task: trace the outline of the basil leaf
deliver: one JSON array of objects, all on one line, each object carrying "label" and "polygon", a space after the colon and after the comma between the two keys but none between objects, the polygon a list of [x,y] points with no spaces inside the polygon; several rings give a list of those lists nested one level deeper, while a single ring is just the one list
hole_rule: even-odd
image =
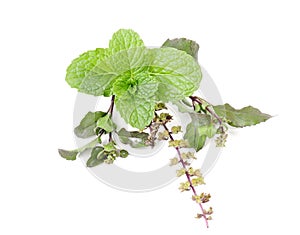
[{"label": "basil leaf", "polygon": [[96,146],[98,147],[94,147],[91,152],[91,155],[86,164],[87,167],[94,167],[102,163],[103,163],[107,156],[106,156],[104,152],[104,148],[102,147]]},{"label": "basil leaf", "polygon": [[114,123],[113,123],[109,114],[108,114],[104,116],[99,118],[97,122],[97,127],[99,127],[103,129],[108,133],[113,131],[114,129]]},{"label": "basil leaf", "polygon": [[79,152],[75,150],[71,151],[60,149],[58,149],[58,151],[61,157],[66,159],[67,160],[76,160],[76,158]]},{"label": "basil leaf", "polygon": [[267,120],[273,116],[263,113],[258,109],[251,106],[248,106],[241,109],[236,109],[229,105],[230,104],[224,104],[226,105],[221,105],[215,106],[213,107],[216,113],[221,117],[225,118],[226,122],[230,125],[236,127],[244,127],[258,124]]},{"label": "basil leaf", "polygon": [[121,128],[117,133],[120,140],[123,144],[129,144],[131,147],[136,148],[149,146],[146,143],[147,139],[148,141],[149,134],[144,132],[134,131],[128,132],[125,128]]},{"label": "basil leaf", "polygon": [[99,118],[105,116],[106,114],[106,113],[99,111],[95,112],[88,112],[81,121],[79,125],[74,129],[74,132],[77,137],[83,138],[87,138],[92,136],[95,135],[95,134],[94,130],[96,126],[96,124]]},{"label": "basil leaf", "polygon": [[68,150],[58,149],[58,151],[61,157],[66,159],[67,160],[75,160],[78,154],[83,152],[88,149],[95,147],[98,143],[98,138],[95,139],[83,146],[77,149],[73,150]]},{"label": "basil leaf", "polygon": [[201,149],[202,149],[205,144],[206,140],[207,137],[211,138],[216,134],[217,130],[213,123],[211,116],[206,114],[193,114],[191,113],[190,115],[192,119],[191,123],[188,124],[186,128],[186,133],[185,131],[184,139],[188,141],[190,147],[194,148],[197,152]]},{"label": "basil leaf", "polygon": [[164,42],[162,46],[163,47],[169,47],[176,48],[176,49],[184,51],[190,55],[197,61],[198,57],[198,54],[199,46],[195,41],[184,38],[178,38],[170,40],[171,39],[169,39]]}]

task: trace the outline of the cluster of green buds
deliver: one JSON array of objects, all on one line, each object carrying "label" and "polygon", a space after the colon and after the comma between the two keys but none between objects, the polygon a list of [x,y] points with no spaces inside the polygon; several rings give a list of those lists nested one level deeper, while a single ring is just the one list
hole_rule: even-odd
[{"label": "cluster of green buds", "polygon": [[186,161],[191,160],[196,160],[197,159],[194,152],[189,152],[191,151],[182,153],[181,152],[181,156],[183,160],[188,160]]},{"label": "cluster of green buds", "polygon": [[[199,180],[201,177],[201,181],[203,185],[204,183],[203,178],[201,173],[200,170],[201,169],[196,169],[196,170],[191,167],[190,167],[187,169],[182,168],[182,169],[176,171],[177,175],[177,177],[179,177],[187,173],[191,176],[195,176],[199,177]],[[195,184],[193,182],[194,187],[195,186],[196,182],[195,180]]]},{"label": "cluster of green buds", "polygon": [[160,140],[168,140],[169,138],[169,132],[166,130],[163,131],[158,133],[158,135],[157,139]]},{"label": "cluster of green buds", "polygon": [[[176,165],[180,162],[182,161],[182,163],[186,166],[190,166],[192,160],[196,160],[197,159],[194,152],[187,151],[189,152],[182,152],[181,155],[181,159],[183,160],[178,159],[178,157],[177,157],[170,159],[170,161],[169,165],[172,166]],[[199,175],[200,177],[200,171],[198,168],[194,173],[194,175],[196,171],[196,175]],[[190,172],[192,176],[191,170],[194,169],[190,167],[189,170],[189,174]],[[181,171],[183,171],[182,168]]]},{"label": "cluster of green buds", "polygon": [[168,140],[169,138],[169,134],[177,134],[180,132],[182,132],[181,127],[182,126],[174,126],[171,128],[171,132],[169,133],[169,131],[168,130],[164,130],[164,131],[158,133],[158,140]]},{"label": "cluster of green buds", "polygon": [[198,213],[195,218],[199,219],[203,217],[205,215],[207,220],[212,220],[212,216],[211,215],[213,214],[213,210],[212,207],[208,207],[210,208],[207,210],[204,209],[203,214],[200,214]]},{"label": "cluster of green buds", "polygon": [[178,177],[185,175],[187,176],[189,180],[180,184],[179,189],[182,193],[184,191],[188,191],[193,187],[194,187],[205,184],[204,179],[201,173],[200,169],[195,169],[195,170],[191,167],[187,169],[185,168],[180,169],[176,171]]},{"label": "cluster of green buds", "polygon": [[126,150],[122,149],[117,149],[114,142],[112,141],[107,144],[102,146],[97,146],[92,149],[91,156],[87,162],[87,166],[90,167],[96,166],[104,162],[104,163],[111,164],[115,161],[117,157],[125,158],[128,156],[128,152]]},{"label": "cluster of green buds", "polygon": [[[150,133],[148,139],[148,140],[146,143],[147,145],[154,146],[154,142],[156,139],[161,140],[168,140],[169,136],[169,132],[167,130],[158,133],[159,129],[162,125],[164,125],[169,122],[174,118],[168,113],[163,112],[159,114],[157,112],[162,110],[166,110],[167,108],[164,103],[157,103],[155,107],[155,114],[156,114],[154,118],[149,126]],[[177,130],[173,130],[178,132],[181,131],[181,128]]]},{"label": "cluster of green buds", "polygon": [[169,147],[180,148],[187,148],[189,146],[187,141],[182,139],[178,140],[170,140],[169,143]]},{"label": "cluster of green buds", "polygon": [[165,104],[163,103],[157,103],[155,106],[155,111],[159,111],[165,109],[167,109]]},{"label": "cluster of green buds", "polygon": [[117,157],[126,158],[128,156],[128,152],[126,150],[122,149],[117,149],[115,143],[112,141],[102,147],[104,147],[104,154],[106,157],[107,158],[103,161],[108,164],[112,164],[116,159]]},{"label": "cluster of green buds", "polygon": [[225,144],[227,140],[228,134],[226,133],[222,133],[216,138],[215,143],[216,141],[216,146],[219,147],[225,147]]},{"label": "cluster of green buds", "polygon": [[166,123],[171,121],[173,118],[169,113],[163,113],[165,112],[161,113],[159,114],[161,115],[159,115],[154,118],[154,122],[162,124],[166,124]]}]

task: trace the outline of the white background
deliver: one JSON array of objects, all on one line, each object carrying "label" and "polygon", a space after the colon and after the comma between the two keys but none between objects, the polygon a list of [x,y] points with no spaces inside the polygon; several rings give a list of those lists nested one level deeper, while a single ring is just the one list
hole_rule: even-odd
[{"label": "white background", "polygon": [[[299,7],[296,1],[213,1],[174,1],[88,1],[12,1],[0,2],[0,72],[1,80],[0,105],[1,109],[0,220],[0,234],[18,234],[177,234],[284,234],[299,234],[299,134],[299,71],[300,54]],[[271,120],[258,126],[239,130],[229,138],[228,144],[212,172],[206,178],[207,186],[202,189],[213,194],[211,204],[215,210],[214,219],[207,230],[202,220],[198,221],[193,218],[198,208],[190,199],[190,193],[178,193],[178,181],[158,191],[138,194],[121,192],[104,185],[87,172],[81,161],[69,162],[60,158],[57,153],[57,147],[75,148],[72,131],[72,117],[76,91],[68,87],[64,80],[65,70],[72,59],[87,50],[106,46],[113,32],[120,28],[131,28],[139,33],[147,45],[158,46],[167,38],[184,37],[194,39],[200,44],[199,59],[215,81],[224,100],[239,108],[250,104],[276,116]]]}]

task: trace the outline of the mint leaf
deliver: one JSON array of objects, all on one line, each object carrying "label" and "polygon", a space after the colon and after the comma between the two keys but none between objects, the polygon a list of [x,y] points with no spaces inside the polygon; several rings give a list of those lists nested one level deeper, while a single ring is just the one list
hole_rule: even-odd
[{"label": "mint leaf", "polygon": [[126,93],[131,87],[133,92],[134,91],[140,90],[139,94],[138,95],[146,97],[154,97],[157,89],[157,82],[153,79],[150,76],[148,71],[143,71],[142,69],[138,70],[132,70],[128,71],[117,78],[113,85],[113,92],[115,95],[120,97],[125,93]]},{"label": "mint leaf", "polygon": [[[116,76],[118,76],[118,74],[116,73],[111,65],[107,60],[103,60],[105,61],[102,61],[90,71],[89,72],[82,81],[82,82],[79,88],[78,87],[79,92],[80,92],[96,96],[100,96],[105,94],[106,89],[110,87],[111,83]],[[107,96],[110,96],[109,92]]]},{"label": "mint leaf", "polygon": [[109,46],[110,50],[113,54],[122,50],[130,49],[131,48],[144,46],[144,44],[142,40],[138,34],[132,30],[130,29],[121,29],[119,30],[113,34],[112,38],[109,43]]},{"label": "mint leaf", "polygon": [[212,121],[211,116],[206,114],[193,114],[191,113],[190,115],[192,119],[191,123],[188,124],[186,128],[186,133],[185,131],[184,139],[188,141],[190,147],[194,148],[197,152],[201,149],[202,149],[205,143],[207,137],[211,138],[216,134],[217,130],[214,125]]},{"label": "mint leaf", "polygon": [[[80,92],[97,96],[103,95],[106,96],[116,95],[116,105],[125,121],[135,127],[142,129],[149,124],[153,116],[154,106],[155,102],[161,101],[166,102],[179,100],[190,95],[198,88],[202,77],[200,67],[192,57],[185,52],[170,47],[153,49],[147,49],[144,45],[138,34],[131,30],[126,30],[122,29],[115,33],[111,39],[109,49],[97,50],[102,51],[96,59],[94,53],[87,53],[76,61],[72,67],[75,72],[80,67],[81,73],[77,80],[76,87]],[[99,121],[100,125],[105,124]]]},{"label": "mint leaf", "polygon": [[[116,79],[113,85],[113,92],[117,97],[116,102],[117,108],[124,120],[131,125],[140,129],[142,129],[149,124],[153,117],[154,105],[155,101],[167,101],[181,99],[191,94],[198,88],[201,77],[201,73],[199,65],[195,62],[193,58],[184,52],[171,48],[163,48],[161,49],[150,49],[146,54],[146,49],[144,49],[145,53],[141,53],[144,57],[148,57],[148,59],[140,59],[139,63],[134,64],[142,66],[138,67],[134,67],[121,75]],[[130,67],[132,65],[126,65]]]},{"label": "mint leaf", "polygon": [[103,129],[108,133],[113,131],[114,129],[114,124],[111,119],[111,116],[108,114],[107,114],[104,116],[99,118],[97,122],[97,127],[99,127]]},{"label": "mint leaf", "polygon": [[61,157],[66,159],[67,160],[76,160],[76,158],[79,152],[76,150],[71,151],[60,149],[58,149],[58,151]]},{"label": "mint leaf", "polygon": [[198,57],[198,54],[199,46],[195,41],[184,38],[179,38],[171,40],[169,39],[164,42],[162,46],[163,47],[170,47],[175,48],[179,50],[184,51],[190,55],[197,61]]},{"label": "mint leaf", "polygon": [[104,153],[104,148],[102,147],[96,146],[98,147],[94,147],[91,152],[91,155],[86,164],[87,167],[94,167],[104,162],[105,158],[106,160],[106,155]]},{"label": "mint leaf", "polygon": [[191,95],[194,91],[198,89],[201,78],[201,72],[200,67],[193,58],[182,51],[177,50],[173,48],[165,48],[149,49],[142,47],[137,47],[117,52],[101,61],[90,71],[81,84],[79,91],[89,94],[96,95],[101,95],[105,94],[110,95],[114,93],[111,90],[116,81],[126,81],[127,86],[133,86],[143,75],[140,74],[146,73],[156,81],[159,85],[159,91],[157,94],[157,99],[162,101],[179,100],[187,96]]},{"label": "mint leaf", "polygon": [[83,80],[87,75],[95,66],[99,61],[105,58],[106,54],[106,50],[102,48],[96,48],[98,49],[88,51],[80,55],[78,58],[74,59],[67,69],[66,80],[69,85],[73,88],[75,88],[79,89],[81,85]]},{"label": "mint leaf", "polygon": [[[103,95],[108,96],[112,95],[110,88],[111,88],[112,82],[117,76],[137,66],[144,57],[140,53],[144,52],[143,42],[138,35],[138,34],[131,30],[118,30],[113,36],[110,42],[110,47],[107,49],[98,49],[95,51],[90,51],[85,53],[81,56],[73,61],[67,74],[67,80],[71,87],[77,88],[80,92],[97,96]],[[141,49],[132,50],[139,46]],[[98,56],[94,56],[96,52]]]},{"label": "mint leaf", "polygon": [[121,128],[117,133],[120,140],[123,144],[129,144],[131,147],[136,148],[149,146],[146,143],[147,139],[148,141],[149,134],[144,132],[134,131],[128,132],[125,128]]},{"label": "mint leaf", "polygon": [[121,97],[116,100],[116,107],[123,119],[133,127],[137,128],[141,130],[145,128],[145,127],[149,125],[154,116],[155,105],[155,101],[147,100],[147,98],[141,98],[137,96],[136,96],[129,91]]},{"label": "mint leaf", "polygon": [[215,106],[213,107],[216,113],[221,117],[225,118],[226,122],[230,125],[236,127],[244,127],[258,124],[267,120],[273,116],[263,113],[258,109],[251,106],[248,106],[241,109],[235,109],[231,106],[228,104],[224,104],[226,105],[221,105]]},{"label": "mint leaf", "polygon": [[164,102],[179,100],[183,99],[188,96],[193,94],[199,87],[202,76],[200,67],[196,61],[189,55],[182,51],[172,48],[158,48],[149,50],[149,55],[152,59],[151,64],[149,67],[149,72],[152,77],[159,83],[157,95],[158,99]]},{"label": "mint leaf", "polygon": [[120,51],[108,57],[104,60],[98,63],[89,73],[85,78],[82,83],[79,90],[81,92],[98,96],[103,95],[108,96],[112,95],[112,86],[119,77],[123,77],[130,78],[134,70],[140,70],[149,63],[145,55],[147,51],[142,47],[137,47],[126,50]]},{"label": "mint leaf", "polygon": [[158,84],[150,78],[145,77],[139,80],[137,84],[129,87],[127,91],[120,97],[117,96],[116,101],[116,107],[123,119],[133,127],[135,127],[141,130],[145,128],[148,124],[149,125],[154,116],[155,104],[155,92],[156,94]]},{"label": "mint leaf", "polygon": [[92,136],[95,135],[94,128],[95,130],[96,124],[97,122],[100,117],[104,117],[106,114],[106,113],[99,111],[95,112],[88,112],[81,121],[79,125],[74,130],[75,135],[78,137],[83,138],[87,138]]},{"label": "mint leaf", "polygon": [[[156,95],[156,100],[167,102],[171,100],[179,100],[191,94],[198,89],[201,78],[201,74],[200,67],[192,57],[184,52],[173,48],[167,48],[147,49],[144,45],[138,34],[131,30],[126,30],[122,29],[115,33],[111,39],[109,49],[98,49],[94,51],[89,51],[73,61],[68,70],[66,79],[71,86],[76,88],[81,92],[97,96],[103,95],[110,96],[115,92],[117,96],[122,96],[127,88],[135,86],[139,79],[144,77],[139,73],[146,74],[155,80],[159,85]],[[116,80],[123,89],[117,88],[117,84],[114,89],[113,87]]]}]

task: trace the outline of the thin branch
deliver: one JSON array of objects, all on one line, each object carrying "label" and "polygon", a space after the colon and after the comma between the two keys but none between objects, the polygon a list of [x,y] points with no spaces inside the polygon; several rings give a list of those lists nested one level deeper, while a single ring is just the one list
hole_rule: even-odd
[{"label": "thin branch", "polygon": [[108,113],[109,113],[112,118],[112,116],[114,107],[115,95],[113,95],[111,99],[111,103],[109,108],[107,112]]},{"label": "thin branch", "polygon": [[[110,118],[112,118],[114,106],[115,95],[113,95],[111,99],[111,103],[109,108],[107,112],[108,114],[109,112]],[[109,132],[109,142],[113,141],[112,140],[112,132]]]},{"label": "thin branch", "polygon": [[[198,195],[194,186],[193,186],[190,174],[189,175],[187,167],[182,157],[179,147],[175,147],[176,150],[179,157],[179,161],[181,162],[182,166],[185,170],[185,174],[192,190],[195,197],[198,197]],[[202,214],[203,217],[205,221],[207,228],[209,227],[208,223],[208,219],[205,213],[205,211],[203,207],[201,202],[199,203],[198,203],[200,207]],[[168,133],[169,137],[173,142],[174,140],[174,139],[171,132],[169,130],[165,123],[162,123],[162,124],[164,128]],[[157,116],[159,116],[156,113],[154,114]]]}]

